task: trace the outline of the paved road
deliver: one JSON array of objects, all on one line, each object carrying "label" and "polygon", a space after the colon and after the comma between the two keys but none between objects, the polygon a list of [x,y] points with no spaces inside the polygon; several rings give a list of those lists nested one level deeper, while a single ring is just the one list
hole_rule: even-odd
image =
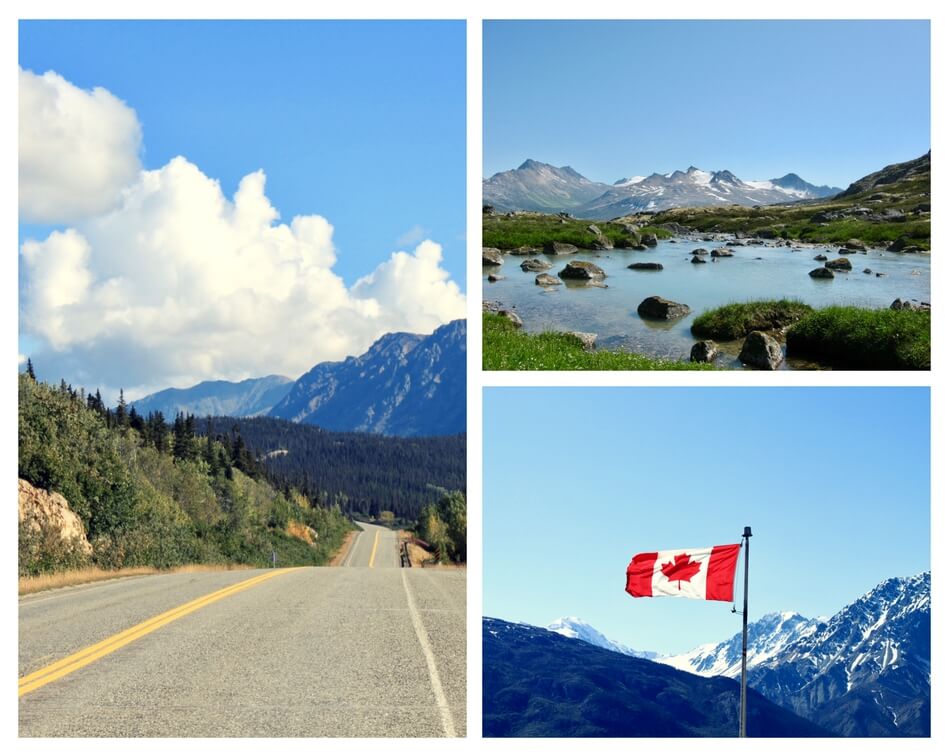
[{"label": "paved road", "polygon": [[[132,578],[23,597],[19,604],[19,680],[74,654],[88,663],[55,680],[56,671],[26,685],[41,685],[19,698],[19,732],[21,736],[436,736],[465,734],[466,676],[465,641],[465,570],[400,570],[393,533],[367,526],[353,545],[350,568],[305,568],[275,572],[263,570],[183,574]],[[109,643],[129,642],[108,653],[86,649],[163,613],[171,618]],[[230,588],[215,601],[202,603],[201,597]],[[171,611],[190,602],[190,612],[178,617]],[[256,577],[262,581],[241,589],[232,588]]]},{"label": "paved road", "polygon": [[343,561],[343,566],[350,567],[372,567],[377,568],[400,567],[400,562],[396,532],[386,528],[362,522],[357,522],[362,530],[355,538],[348,553]]}]

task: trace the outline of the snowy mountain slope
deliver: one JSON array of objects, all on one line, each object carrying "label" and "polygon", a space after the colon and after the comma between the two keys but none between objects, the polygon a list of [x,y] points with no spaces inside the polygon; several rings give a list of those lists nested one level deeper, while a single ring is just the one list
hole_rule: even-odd
[{"label": "snowy mountain slope", "polygon": [[529,159],[515,169],[498,173],[483,181],[483,203],[492,205],[500,210],[529,210],[543,212],[555,212],[568,210],[598,197],[610,187],[606,184],[590,181],[568,166],[560,168]]},{"label": "snowy mountain slope", "polygon": [[677,207],[735,204],[746,205],[782,203],[830,196],[839,192],[840,188],[811,185],[792,172],[780,178],[761,181],[743,181],[729,171],[710,172],[691,166],[685,171],[624,178],[611,185],[590,181],[569,167],[561,168],[527,159],[519,168],[496,174],[483,182],[483,202],[502,210],[531,210],[545,212],[567,211],[578,217],[606,219],[646,210],[657,211]]},{"label": "snowy mountain slope", "polygon": [[887,580],[841,610],[826,622],[749,671],[749,684],[773,700],[844,735],[928,735],[930,728],[930,571],[914,576]]},{"label": "snowy mountain slope", "polygon": [[[748,623],[748,666],[753,667],[763,663],[776,656],[789,646],[815,632],[821,624],[817,621],[806,618],[795,612],[769,613],[757,621]],[[733,677],[740,675],[741,669],[741,630],[725,641],[701,645],[687,653],[670,656],[659,656],[656,661],[690,672],[706,676],[722,675]]]},{"label": "snowy mountain slope", "polygon": [[649,651],[637,651],[616,641],[611,640],[580,618],[570,616],[557,619],[548,625],[547,629],[560,635],[581,640],[596,646],[630,656],[649,659],[656,659],[659,654]]}]

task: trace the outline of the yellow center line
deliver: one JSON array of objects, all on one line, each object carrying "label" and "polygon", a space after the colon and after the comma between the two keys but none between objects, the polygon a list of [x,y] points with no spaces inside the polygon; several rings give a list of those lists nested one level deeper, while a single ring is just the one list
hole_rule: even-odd
[{"label": "yellow center line", "polygon": [[374,562],[379,540],[379,535],[380,531],[377,529],[375,537],[369,563],[369,567],[372,568],[374,567]]},{"label": "yellow center line", "polygon": [[19,679],[19,696],[23,696],[88,665],[101,658],[156,630],[201,608],[277,576],[301,568],[285,568],[265,573],[216,591],[169,610],[44,667]]}]

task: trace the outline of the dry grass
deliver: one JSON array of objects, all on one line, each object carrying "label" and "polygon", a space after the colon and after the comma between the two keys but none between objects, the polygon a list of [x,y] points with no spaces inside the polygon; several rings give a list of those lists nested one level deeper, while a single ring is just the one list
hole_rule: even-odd
[{"label": "dry grass", "polygon": [[18,583],[18,595],[25,595],[47,590],[127,577],[146,575],[238,570],[255,568],[248,565],[220,564],[197,564],[183,566],[167,570],[161,570],[150,567],[125,568],[117,570],[105,570],[93,567],[35,576],[20,577]]},{"label": "dry grass", "polygon": [[360,531],[361,530],[353,530],[346,534],[345,538],[342,544],[332,557],[328,565],[331,567],[337,567],[341,566],[349,551],[353,541]]}]

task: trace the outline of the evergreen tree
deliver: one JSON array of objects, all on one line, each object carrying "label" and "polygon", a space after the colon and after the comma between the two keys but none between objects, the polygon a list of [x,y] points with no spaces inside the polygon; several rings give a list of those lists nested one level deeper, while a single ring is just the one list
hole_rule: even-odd
[{"label": "evergreen tree", "polygon": [[35,382],[36,378],[33,365],[31,359],[32,358],[27,358],[26,373],[29,377],[31,379]]},{"label": "evergreen tree", "polygon": [[128,423],[127,406],[124,398],[123,389],[120,389],[119,401],[115,411],[116,422],[119,427],[126,427]]}]

